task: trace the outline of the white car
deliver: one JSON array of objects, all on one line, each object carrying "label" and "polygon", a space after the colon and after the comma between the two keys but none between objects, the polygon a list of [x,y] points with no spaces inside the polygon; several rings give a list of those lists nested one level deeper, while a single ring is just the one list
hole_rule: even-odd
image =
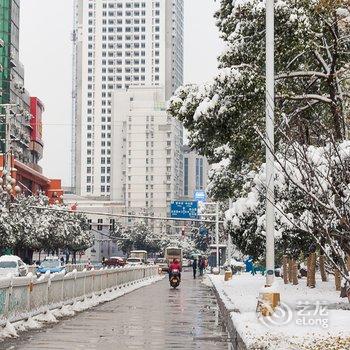
[{"label": "white car", "polygon": [[128,258],[126,261],[127,266],[139,266],[143,265],[143,262],[141,258]]},{"label": "white car", "polygon": [[17,256],[9,255],[4,255],[0,257],[0,278],[10,276],[17,277],[26,276],[28,273],[28,268],[26,264]]},{"label": "white car", "polygon": [[185,258],[183,259],[182,260],[182,267],[190,267],[191,265],[191,260],[186,258]]}]

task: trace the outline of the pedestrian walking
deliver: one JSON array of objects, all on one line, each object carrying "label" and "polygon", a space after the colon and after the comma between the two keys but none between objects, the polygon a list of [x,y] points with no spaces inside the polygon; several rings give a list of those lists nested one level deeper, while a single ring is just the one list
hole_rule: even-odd
[{"label": "pedestrian walking", "polygon": [[193,271],[193,278],[196,279],[197,265],[197,260],[195,257],[192,265]]},{"label": "pedestrian walking", "polygon": [[205,268],[205,261],[203,257],[200,257],[199,260],[198,264],[200,275],[201,276],[203,276],[203,272]]}]

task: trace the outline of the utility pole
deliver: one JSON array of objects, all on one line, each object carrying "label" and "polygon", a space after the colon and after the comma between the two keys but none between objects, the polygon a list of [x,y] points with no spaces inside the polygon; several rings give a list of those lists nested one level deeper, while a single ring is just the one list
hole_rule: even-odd
[{"label": "utility pole", "polygon": [[11,115],[11,108],[15,106],[17,106],[13,104],[2,104],[0,107],[4,108],[5,114],[1,116],[4,117],[5,133],[5,137],[3,140],[3,146],[4,144],[3,151],[3,170],[4,180],[6,183],[6,176],[11,175],[11,154],[10,150],[11,146],[11,135],[10,137],[11,127],[10,121]]},{"label": "utility pole", "polygon": [[275,206],[274,189],[274,117],[275,95],[275,79],[274,56],[274,0],[266,0],[266,192],[266,248],[266,286],[270,286],[274,283],[275,256],[274,247],[275,213],[274,204]]},{"label": "utility pole", "polygon": [[220,269],[219,249],[219,202],[216,203],[215,220],[215,224],[216,242],[216,264],[218,269]]},{"label": "utility pole", "polygon": [[[215,214],[214,212],[203,214],[201,214],[201,217],[209,216],[212,217],[215,215],[215,220],[211,221],[211,222],[215,223],[215,242],[214,246],[216,251],[216,266],[219,270],[220,269],[220,265],[219,252],[220,252],[219,245],[219,224],[223,222],[219,220],[219,215],[220,203],[218,202],[207,202],[203,203],[207,206],[211,205],[214,206],[215,204]],[[212,245],[214,240],[214,235],[211,235],[212,241],[211,239]],[[205,222],[205,219],[200,221]]]},{"label": "utility pole", "polygon": [[[227,242],[227,251],[228,263],[230,266],[231,261],[232,251],[232,241],[230,233],[228,233]],[[229,201],[229,209],[233,208],[232,207],[233,202],[231,198]]]},{"label": "utility pole", "polygon": [[6,105],[4,106],[5,110],[5,140],[4,159],[4,170],[6,170],[6,175],[10,174],[11,169],[10,150],[10,141],[11,143],[10,132],[11,127],[10,125],[10,121],[11,105]]}]

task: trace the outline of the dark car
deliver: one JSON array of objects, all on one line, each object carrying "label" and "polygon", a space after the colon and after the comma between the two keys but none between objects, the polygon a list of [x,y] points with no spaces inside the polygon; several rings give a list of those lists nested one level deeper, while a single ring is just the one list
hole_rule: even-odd
[{"label": "dark car", "polygon": [[126,262],[124,258],[120,257],[110,257],[110,258],[103,261],[103,266],[108,267],[121,267],[125,266]]}]

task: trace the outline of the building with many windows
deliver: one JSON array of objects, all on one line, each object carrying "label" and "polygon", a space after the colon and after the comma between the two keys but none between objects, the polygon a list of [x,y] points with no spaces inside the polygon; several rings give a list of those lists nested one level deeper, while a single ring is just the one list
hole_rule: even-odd
[{"label": "building with many windows", "polygon": [[208,174],[210,167],[206,158],[200,155],[195,151],[190,149],[188,145],[183,147],[184,157],[184,169],[183,192],[184,198],[189,200],[193,200],[194,192],[197,190],[205,190],[207,185],[208,178]]},{"label": "building with many windows", "polygon": [[115,90],[128,89],[133,86],[158,86],[163,88],[166,101],[183,80],[183,0],[75,0],[75,27],[73,35],[74,47],[74,66],[73,99],[74,118],[73,141],[73,183],[77,194],[96,197],[103,196],[109,197],[113,191],[111,184],[111,169],[118,166],[112,156],[112,95]]},{"label": "building with many windows", "polygon": [[112,130],[112,155],[113,161],[111,182],[113,186],[111,193],[112,200],[124,203],[128,213],[141,213],[145,211],[152,215],[165,217],[169,215],[171,201],[181,198],[183,187],[183,128],[181,123],[173,118],[167,116],[165,109],[165,100],[164,89],[160,87],[134,87],[127,90],[121,90],[114,93],[113,103]]},{"label": "building with many windows", "polygon": [[31,126],[30,121],[31,117],[30,110],[30,96],[24,85],[24,68],[19,59],[19,35],[20,13],[20,4],[19,0],[2,0],[0,7],[0,103],[0,107],[2,122],[0,128],[1,142],[1,152],[4,153],[9,151],[6,147],[5,111],[4,104],[11,104],[9,121],[10,125],[11,140],[11,147],[12,153],[17,160],[27,164],[32,162],[32,157],[30,148],[31,136]]}]

